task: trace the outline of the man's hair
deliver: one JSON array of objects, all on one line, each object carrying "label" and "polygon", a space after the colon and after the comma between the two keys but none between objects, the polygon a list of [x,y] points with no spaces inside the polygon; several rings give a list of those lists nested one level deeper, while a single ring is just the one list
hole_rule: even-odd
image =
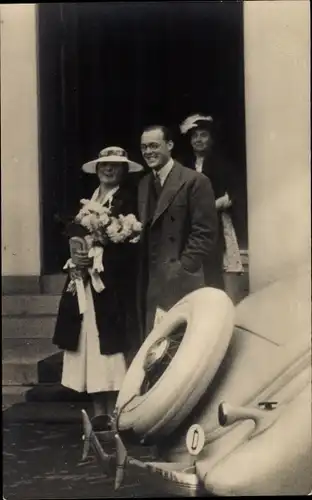
[{"label": "man's hair", "polygon": [[171,132],[167,126],[161,125],[156,124],[154,125],[150,125],[144,128],[142,133],[147,132],[158,129],[162,131],[163,135],[163,137],[166,142],[173,141],[173,137]]}]

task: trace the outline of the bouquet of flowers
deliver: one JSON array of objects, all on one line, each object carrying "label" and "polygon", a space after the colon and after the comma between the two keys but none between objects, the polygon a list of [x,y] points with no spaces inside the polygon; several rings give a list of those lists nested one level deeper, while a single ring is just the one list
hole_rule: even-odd
[{"label": "bouquet of flowers", "polygon": [[[88,271],[94,288],[97,292],[101,292],[105,287],[99,275],[99,273],[104,271],[103,264],[103,254],[105,246],[110,242],[116,244],[126,243],[126,242],[134,244],[139,242],[142,225],[136,218],[134,214],[113,216],[111,212],[111,207],[105,207],[99,203],[91,200],[81,199],[82,207],[73,222],[79,235],[70,238],[71,258],[63,268],[76,268],[75,257],[75,252],[77,247],[88,251],[88,256],[92,259],[93,265]],[[85,309],[84,290],[83,281],[84,277],[82,271],[75,269],[75,274],[76,278],[71,280],[66,290],[78,295],[79,308],[81,314]]]},{"label": "bouquet of flowers", "polygon": [[124,215],[120,215],[117,217],[111,215],[111,208],[102,206],[100,203],[93,201],[82,199],[81,203],[83,206],[75,218],[75,222],[79,224],[87,230],[90,237],[89,242],[92,246],[98,244],[103,246],[110,241],[114,243],[122,243],[126,242],[135,243],[139,241],[142,225],[133,214]]}]

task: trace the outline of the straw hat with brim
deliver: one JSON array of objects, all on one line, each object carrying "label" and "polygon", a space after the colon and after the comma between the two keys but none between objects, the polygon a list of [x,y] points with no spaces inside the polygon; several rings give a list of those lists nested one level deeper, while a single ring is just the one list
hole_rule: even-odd
[{"label": "straw hat with brim", "polygon": [[96,173],[96,165],[99,163],[123,163],[129,165],[129,172],[138,172],[143,170],[143,166],[139,164],[128,159],[126,151],[122,148],[113,146],[114,147],[108,147],[100,151],[99,156],[97,159],[90,161],[82,165],[82,170],[87,173],[94,174]]}]

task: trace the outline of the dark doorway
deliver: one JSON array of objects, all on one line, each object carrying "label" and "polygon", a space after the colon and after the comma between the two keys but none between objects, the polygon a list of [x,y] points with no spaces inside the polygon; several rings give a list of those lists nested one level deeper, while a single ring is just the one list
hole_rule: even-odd
[{"label": "dark doorway", "polygon": [[[242,2],[100,2],[96,3],[39,4],[39,57],[43,235],[44,261],[43,270],[46,274],[59,272],[68,255],[67,242],[62,236],[62,225],[60,218],[77,210],[80,198],[89,196],[95,186],[95,179],[81,172],[82,163],[97,156],[99,150],[108,145],[119,145],[125,148],[133,159],[142,163],[139,150],[139,138],[143,126],[152,123],[166,124],[176,130],[179,123],[188,113],[203,112],[212,114],[219,125],[219,141],[232,164],[241,206],[237,208],[236,225],[241,247],[247,248],[246,189],[244,103],[243,23]],[[179,139],[177,134],[176,151],[180,148]]]}]

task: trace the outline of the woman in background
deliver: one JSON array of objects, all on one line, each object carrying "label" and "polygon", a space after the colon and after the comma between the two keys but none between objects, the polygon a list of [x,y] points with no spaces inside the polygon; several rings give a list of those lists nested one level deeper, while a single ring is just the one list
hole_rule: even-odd
[{"label": "woman in background", "polygon": [[[128,318],[134,312],[131,307],[134,290],[136,257],[136,245],[129,243],[115,244],[110,242],[105,245],[102,260],[103,270],[98,275],[106,288],[98,292],[92,279],[92,261],[87,250],[75,251],[75,267],[71,259],[67,263],[68,275],[60,302],[53,343],[64,350],[62,385],[79,392],[86,392],[92,396],[94,407],[93,428],[105,428],[110,425],[118,391],[122,384],[126,371],[125,353],[130,347],[131,340],[127,335]],[[132,214],[136,215],[137,202],[135,192],[126,185],[127,176],[132,172],[142,170],[142,166],[128,160],[126,152],[120,147],[110,147],[101,151],[98,158],[83,165],[83,171],[98,176],[99,186],[93,194],[91,201],[99,203],[104,207],[109,207],[113,216]],[[86,303],[85,313],[80,314],[77,297],[68,290],[69,283],[77,278],[77,271],[83,272]],[[85,236],[82,226],[72,222],[68,228],[68,237],[77,236]]]},{"label": "woman in background", "polygon": [[235,279],[237,275],[243,273],[243,268],[238,244],[235,230],[232,222],[231,209],[235,200],[235,195],[231,185],[229,169],[229,165],[217,149],[213,136],[213,118],[202,114],[190,115],[180,126],[181,135],[185,135],[190,152],[183,161],[184,165],[204,174],[210,179],[214,192],[216,200],[216,206],[219,216],[219,256],[224,272],[225,288],[230,297],[235,301]]}]

